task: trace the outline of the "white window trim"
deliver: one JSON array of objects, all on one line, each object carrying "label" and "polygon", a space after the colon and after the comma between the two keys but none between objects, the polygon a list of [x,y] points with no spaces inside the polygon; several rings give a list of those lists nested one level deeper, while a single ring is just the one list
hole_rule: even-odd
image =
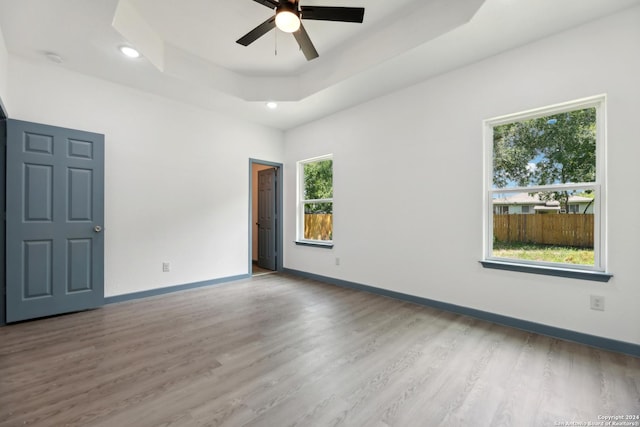
[{"label": "white window trim", "polygon": [[[606,156],[607,133],[606,128],[606,94],[595,96],[535,109],[488,119],[483,121],[484,168],[483,227],[483,261],[495,261],[505,265],[536,267],[544,269],[571,271],[579,270],[597,273],[606,273],[607,262],[606,215],[607,211],[606,170],[607,161]],[[594,266],[583,266],[571,264],[549,263],[494,257],[492,253],[493,249],[493,208],[492,197],[493,193],[520,192],[535,192],[543,189],[547,191],[551,188],[577,189],[592,188],[596,192],[594,206]],[[493,189],[493,127],[523,120],[532,119],[560,113],[594,107],[596,111],[596,175],[595,182],[585,183],[560,184],[554,185]]]},{"label": "white window trim", "polygon": [[303,244],[333,247],[333,240],[322,240],[304,239],[304,205],[310,203],[333,203],[334,198],[320,199],[304,199],[304,165],[310,163],[326,160],[333,160],[333,154],[329,154],[302,160],[297,162],[297,202],[296,225],[296,241]]}]

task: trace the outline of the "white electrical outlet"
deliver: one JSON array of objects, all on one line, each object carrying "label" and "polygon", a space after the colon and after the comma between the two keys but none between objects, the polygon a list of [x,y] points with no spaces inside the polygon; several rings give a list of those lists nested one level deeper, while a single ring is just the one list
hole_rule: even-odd
[{"label": "white electrical outlet", "polygon": [[171,266],[170,262],[163,262],[162,265],[162,271],[165,272],[170,272],[171,270]]},{"label": "white electrical outlet", "polygon": [[338,266],[340,265],[340,259],[341,258],[337,257],[335,259],[335,265]]},{"label": "white electrical outlet", "polygon": [[605,300],[604,296],[592,295],[590,297],[590,308],[593,310],[604,311],[605,307]]}]

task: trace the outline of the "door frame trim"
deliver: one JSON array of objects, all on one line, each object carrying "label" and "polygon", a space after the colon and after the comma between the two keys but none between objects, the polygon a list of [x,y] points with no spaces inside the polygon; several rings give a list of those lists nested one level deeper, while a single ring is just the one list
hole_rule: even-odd
[{"label": "door frame trim", "polygon": [[277,171],[276,200],[276,205],[278,212],[276,223],[277,230],[276,235],[276,271],[283,272],[283,196],[283,180],[282,178],[283,164],[275,162],[267,161],[251,158],[249,158],[249,180],[248,185],[249,189],[248,218],[248,275],[252,275],[253,256],[252,252],[253,246],[253,213],[252,209],[253,205],[253,166],[254,164],[274,167]]},{"label": "door frame trim", "polygon": [[5,214],[6,206],[5,202],[6,192],[5,178],[6,170],[6,162],[5,155],[6,149],[7,129],[6,127],[7,119],[1,99],[0,102],[0,205],[2,208],[0,220],[1,220],[0,229],[0,326],[6,325],[6,281],[5,270],[6,259],[5,255],[6,235],[6,223]]}]

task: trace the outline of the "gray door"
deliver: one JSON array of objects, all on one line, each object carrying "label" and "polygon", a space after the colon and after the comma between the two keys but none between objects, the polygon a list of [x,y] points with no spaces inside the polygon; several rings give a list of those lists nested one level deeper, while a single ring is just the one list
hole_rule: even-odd
[{"label": "gray door", "polygon": [[6,211],[6,322],[11,322],[98,307],[103,304],[104,296],[103,274],[104,244],[102,229],[104,220],[104,135],[14,120],[7,120]]},{"label": "gray door", "polygon": [[277,222],[276,201],[276,191],[277,169],[273,168],[258,172],[258,266],[270,270],[276,270],[276,247],[277,243],[276,239],[277,231],[276,226]]}]

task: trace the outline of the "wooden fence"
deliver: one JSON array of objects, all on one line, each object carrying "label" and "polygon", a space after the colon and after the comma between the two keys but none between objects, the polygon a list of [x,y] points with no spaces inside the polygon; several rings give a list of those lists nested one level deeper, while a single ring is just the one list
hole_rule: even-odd
[{"label": "wooden fence", "polygon": [[[504,214],[493,216],[494,239],[499,242],[512,243],[530,243],[589,248],[593,248],[594,236],[594,214]],[[332,240],[333,229],[332,214],[305,214],[305,223],[304,238],[318,240]]]},{"label": "wooden fence", "polygon": [[321,240],[332,240],[332,231],[333,225],[332,218],[332,214],[305,214],[305,223],[304,238],[306,239]]},{"label": "wooden fence", "polygon": [[512,243],[530,243],[589,248],[594,248],[594,214],[493,214],[494,241]]}]

